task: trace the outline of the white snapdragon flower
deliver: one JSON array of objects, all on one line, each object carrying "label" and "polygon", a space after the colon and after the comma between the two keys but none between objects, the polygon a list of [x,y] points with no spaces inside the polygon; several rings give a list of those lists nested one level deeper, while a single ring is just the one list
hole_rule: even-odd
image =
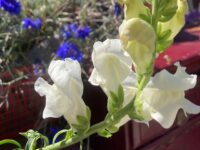
[{"label": "white snapdragon flower", "polygon": [[[153,119],[160,123],[164,128],[169,128],[173,123],[177,114],[178,110],[182,108],[184,110],[185,114],[187,113],[192,114],[196,114],[200,112],[200,106],[198,106],[194,104],[185,98],[185,91],[194,87],[196,83],[197,76],[195,75],[189,75],[185,72],[185,68],[178,65],[177,71],[174,75],[164,70],[157,74],[153,77],[152,78],[149,83],[145,88],[140,98],[139,99],[142,103],[143,104],[141,110],[140,110],[145,119],[144,121],[149,121]],[[132,74],[124,81],[123,85],[125,92],[125,98],[127,104],[134,96],[136,91],[135,79],[135,75],[133,74]]]},{"label": "white snapdragon flower", "polygon": [[122,46],[119,39],[107,39],[106,41],[102,42],[96,42],[93,47],[92,59],[94,66],[94,68],[89,80],[93,85],[101,85],[107,92],[111,91],[116,92],[120,84],[129,74],[131,70],[131,66],[132,62],[131,58],[126,52],[122,50]]},{"label": "white snapdragon flower", "polygon": [[[120,40],[116,39],[107,39],[106,41],[102,42],[96,42],[93,47],[92,59],[94,66],[94,68],[90,77],[89,80],[90,83],[97,86],[98,86],[99,84],[109,98],[109,92],[111,91],[115,93],[117,93],[118,88],[124,79],[128,76],[131,71],[132,64],[132,60],[130,56],[124,51],[123,50]],[[115,126],[119,127],[129,120],[131,120],[130,119],[127,114],[123,119],[121,119],[120,123]]]},{"label": "white snapdragon flower", "polygon": [[87,118],[87,108],[81,97],[82,97],[83,91],[83,84],[81,78],[81,69],[80,64],[76,61],[69,59],[65,59],[64,61],[60,60],[54,61],[51,62],[49,68],[48,67],[48,72],[50,76],[54,83],[53,85],[48,84],[43,78],[38,78],[36,82],[35,83],[35,89],[40,95],[41,96],[46,96],[46,104],[43,113],[43,118],[53,117],[57,118],[63,116],[67,120],[70,125],[74,124],[78,124],[77,116],[83,116]]}]

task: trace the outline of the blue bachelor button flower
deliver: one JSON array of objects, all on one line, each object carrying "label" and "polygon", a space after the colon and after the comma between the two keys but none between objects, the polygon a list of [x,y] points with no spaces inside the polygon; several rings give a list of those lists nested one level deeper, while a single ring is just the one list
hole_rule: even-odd
[{"label": "blue bachelor button flower", "polygon": [[24,30],[25,29],[26,30],[31,28],[32,29],[40,29],[42,25],[42,22],[40,18],[35,18],[37,19],[33,20],[30,18],[24,18],[22,22]]},{"label": "blue bachelor button flower", "polygon": [[71,59],[79,61],[79,62],[82,61],[83,57],[83,56],[82,52],[81,52],[76,44],[71,42],[65,42],[63,43],[62,43],[58,49],[57,48],[56,54],[59,58],[63,59],[67,58],[71,58]]},{"label": "blue bachelor button flower", "polygon": [[91,31],[91,28],[88,26],[82,26],[84,27],[80,27],[77,31],[75,35],[75,37],[81,39],[85,40],[89,35]]},{"label": "blue bachelor button flower", "polygon": [[21,10],[21,3],[19,1],[15,0],[0,0],[0,8],[1,8],[10,13],[11,14],[15,14],[16,15],[20,14]]},{"label": "blue bachelor button flower", "polygon": [[119,16],[122,12],[121,5],[119,3],[115,2],[114,7],[114,12],[115,16]]}]

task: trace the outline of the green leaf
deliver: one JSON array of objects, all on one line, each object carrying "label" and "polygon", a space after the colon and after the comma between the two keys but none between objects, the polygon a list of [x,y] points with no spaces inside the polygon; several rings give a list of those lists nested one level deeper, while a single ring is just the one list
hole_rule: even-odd
[{"label": "green leaf", "polygon": [[103,137],[108,138],[112,137],[112,134],[108,131],[106,129],[102,129],[104,130],[101,130],[97,132],[98,134],[99,135]]},{"label": "green leaf", "polygon": [[20,143],[15,140],[11,139],[5,139],[0,141],[0,146],[3,145],[7,144],[11,144],[16,146],[21,149],[22,147]]}]

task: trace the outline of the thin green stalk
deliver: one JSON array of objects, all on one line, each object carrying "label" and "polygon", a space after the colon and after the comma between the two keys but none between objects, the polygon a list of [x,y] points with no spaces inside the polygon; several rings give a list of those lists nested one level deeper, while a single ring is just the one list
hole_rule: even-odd
[{"label": "thin green stalk", "polygon": [[152,25],[154,28],[156,32],[157,26],[157,19],[158,5],[158,0],[153,0],[152,7]]},{"label": "thin green stalk", "polygon": [[6,139],[1,141],[0,142],[0,146],[3,145],[7,144],[11,144],[17,146],[18,148],[22,148],[21,144],[18,142],[14,140],[10,139]]}]

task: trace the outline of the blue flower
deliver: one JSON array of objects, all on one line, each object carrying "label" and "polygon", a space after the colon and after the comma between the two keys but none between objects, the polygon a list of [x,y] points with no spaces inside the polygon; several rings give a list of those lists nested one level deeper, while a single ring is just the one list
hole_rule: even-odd
[{"label": "blue flower", "polygon": [[64,39],[69,39],[73,37],[84,40],[88,37],[91,31],[90,27],[88,26],[79,27],[76,23],[71,23],[71,24],[63,26],[63,28],[61,30],[61,34]]},{"label": "blue flower", "polygon": [[33,63],[32,68],[33,66],[33,72],[35,76],[40,76],[45,74],[46,72],[41,60],[38,58],[36,58]]},{"label": "blue flower", "polygon": [[79,62],[82,61],[83,57],[83,56],[82,52],[81,52],[76,44],[71,42],[65,42],[63,43],[62,43],[58,49],[57,48],[56,54],[59,58],[63,59],[67,58],[71,58],[71,59],[79,61]]},{"label": "blue flower", "polygon": [[30,28],[33,29],[40,29],[42,25],[42,22],[40,18],[35,18],[37,19],[33,20],[30,18],[24,18],[22,22],[24,30],[25,29],[26,30]]},{"label": "blue flower", "polygon": [[11,14],[15,14],[16,15],[20,14],[21,10],[21,3],[19,1],[15,0],[0,0],[0,8],[4,8],[3,9]]},{"label": "blue flower", "polygon": [[75,35],[78,29],[78,25],[76,23],[72,23],[64,26],[63,27],[61,30],[61,34],[64,39],[69,39],[74,35]]},{"label": "blue flower", "polygon": [[40,29],[42,25],[42,22],[40,18],[36,18],[33,22],[33,24],[32,28],[35,29]]},{"label": "blue flower", "polygon": [[116,2],[114,5],[114,12],[115,16],[119,16],[122,12],[122,10],[120,4]]},{"label": "blue flower", "polygon": [[88,26],[82,26],[84,27],[80,27],[77,31],[75,35],[77,39],[78,38],[85,40],[89,35],[91,31],[91,28]]},{"label": "blue flower", "polygon": [[78,29],[78,25],[76,23],[72,23],[68,25],[69,32],[70,30],[72,33],[76,33]]},{"label": "blue flower", "polygon": [[68,39],[72,37],[72,32],[70,30],[69,25],[66,25],[62,27],[61,30],[61,34],[64,39]]}]

